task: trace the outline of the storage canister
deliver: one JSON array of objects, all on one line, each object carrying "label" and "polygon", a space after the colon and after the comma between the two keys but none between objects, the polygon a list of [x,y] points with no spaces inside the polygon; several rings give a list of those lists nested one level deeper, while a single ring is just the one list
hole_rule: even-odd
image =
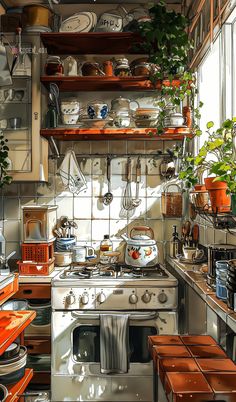
[{"label": "storage canister", "polygon": [[227,299],[227,290],[226,285],[228,266],[228,261],[224,260],[219,260],[221,261],[216,261],[216,296],[220,299],[224,300],[225,302]]},{"label": "storage canister", "polygon": [[[167,185],[164,191],[161,195],[161,204],[162,214],[166,217],[181,217],[182,215],[182,205],[183,203],[182,198],[182,194],[180,186],[177,184],[172,184],[172,183]],[[170,190],[171,186],[173,189],[175,186],[176,191],[171,192]]]}]

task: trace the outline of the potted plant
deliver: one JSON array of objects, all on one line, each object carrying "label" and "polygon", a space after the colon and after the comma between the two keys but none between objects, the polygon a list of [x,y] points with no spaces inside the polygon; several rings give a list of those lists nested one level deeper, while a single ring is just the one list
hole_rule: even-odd
[{"label": "potted plant", "polygon": [[[232,196],[232,200],[236,199],[236,128],[236,118],[224,120],[220,128],[214,130],[214,123],[211,121],[207,123],[207,130],[208,138],[200,149],[196,157],[192,154],[187,154],[183,159],[182,169],[179,174],[179,178],[184,181],[187,188],[190,188],[197,184],[201,179],[204,172],[207,171],[210,177],[204,179],[206,188],[209,193],[211,203],[211,207],[214,212],[227,212],[230,208],[230,193]],[[234,204],[232,202],[232,209],[235,214]]]},{"label": "potted plant", "polygon": [[4,138],[3,132],[0,129],[0,188],[7,184],[10,184],[12,180],[12,178],[8,173],[7,169],[9,168],[9,162],[8,153],[9,149],[7,145],[8,140]]}]

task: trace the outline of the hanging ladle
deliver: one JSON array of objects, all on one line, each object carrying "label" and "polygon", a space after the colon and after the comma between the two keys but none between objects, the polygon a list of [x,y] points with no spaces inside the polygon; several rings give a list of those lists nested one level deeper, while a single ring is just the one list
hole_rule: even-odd
[{"label": "hanging ladle", "polygon": [[113,194],[111,192],[111,185],[110,181],[111,177],[111,158],[109,157],[107,157],[107,176],[108,188],[108,192],[104,194],[103,199],[103,204],[106,205],[110,205],[113,199]]}]

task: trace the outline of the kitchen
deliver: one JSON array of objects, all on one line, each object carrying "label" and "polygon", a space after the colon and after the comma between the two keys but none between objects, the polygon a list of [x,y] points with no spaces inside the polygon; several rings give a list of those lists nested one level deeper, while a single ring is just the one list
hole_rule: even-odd
[{"label": "kitchen", "polygon": [[[156,1],[152,13],[147,4],[131,0],[127,2],[98,1],[90,3],[60,0],[26,2],[18,0],[3,0],[1,4],[1,27],[0,128],[3,135],[0,151],[1,176],[0,180],[1,302],[2,338],[0,350],[0,400],[51,401],[178,401],[180,393],[185,393],[185,400],[205,401],[216,400],[236,401],[234,381],[236,310],[234,305],[235,289],[234,264],[236,255],[234,195],[234,116],[236,116],[234,95],[235,5],[233,1],[167,1],[164,7]],[[195,368],[181,371],[201,378],[207,391],[204,396],[200,385],[194,390],[185,385],[180,389],[170,382],[171,374],[180,379],[181,368],[170,374],[164,366],[165,357],[191,360]],[[214,349],[215,354],[194,355],[192,348],[199,343]],[[217,181],[212,181],[207,189],[207,172],[221,178],[221,188],[213,192]],[[162,52],[153,45],[153,30],[157,32]],[[159,341],[168,346],[167,355],[160,356]],[[199,357],[204,357],[207,368],[203,370]],[[179,18],[175,12],[185,14],[189,19]],[[219,357],[223,362],[214,373]],[[218,388],[213,380],[223,379]],[[15,332],[9,336],[8,328],[12,326]],[[194,335],[189,344],[186,335]],[[15,371],[15,360],[20,366]],[[231,193],[232,204],[226,189]]]}]

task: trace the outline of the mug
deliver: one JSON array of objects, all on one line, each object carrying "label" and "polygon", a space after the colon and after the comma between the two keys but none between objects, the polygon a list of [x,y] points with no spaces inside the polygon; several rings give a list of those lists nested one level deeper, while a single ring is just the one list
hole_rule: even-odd
[{"label": "mug", "polygon": [[19,101],[23,101],[22,100],[24,97],[25,91],[23,90],[15,90],[13,100]]},{"label": "mug", "polygon": [[87,113],[89,118],[92,119],[104,119],[107,117],[108,113],[108,105],[105,103],[97,101],[93,102],[91,102],[91,103],[87,105]]},{"label": "mug", "polygon": [[169,118],[170,124],[171,126],[180,127],[184,125],[186,120],[181,113],[172,113],[174,114],[170,114]]},{"label": "mug", "polygon": [[74,246],[73,248],[72,246],[73,258],[73,262],[85,262],[85,261],[90,259],[91,258],[96,258],[95,251],[93,247],[87,246]]},{"label": "mug", "polygon": [[195,247],[185,246],[183,248],[183,252],[185,259],[195,261],[193,260],[198,260],[204,257],[204,250],[201,250]]},{"label": "mug", "polygon": [[12,117],[14,118],[10,118],[8,119],[10,127],[10,128],[15,129],[19,129],[21,126],[22,119],[19,117]]}]

